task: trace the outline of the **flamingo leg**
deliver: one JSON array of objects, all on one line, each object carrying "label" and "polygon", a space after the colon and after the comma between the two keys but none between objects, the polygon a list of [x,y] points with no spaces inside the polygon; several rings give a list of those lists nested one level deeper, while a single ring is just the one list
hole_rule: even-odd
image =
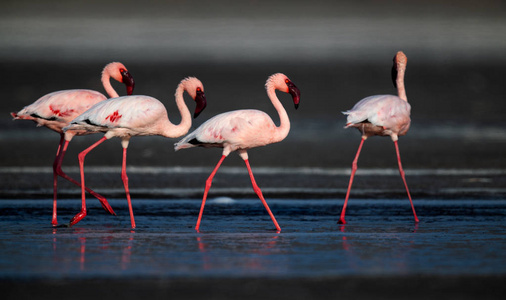
[{"label": "flamingo leg", "polygon": [[222,163],[226,157],[226,155],[222,155],[221,159],[219,161],[210,175],[206,181],[205,189],[201,206],[197,222],[195,229],[197,231],[199,231],[200,224],[202,217],[207,196],[209,190],[212,184],[212,181],[215,175]]},{"label": "flamingo leg", "polygon": [[353,162],[352,165],[352,169],[345,201],[342,209],[340,218],[338,222],[340,224],[346,224],[345,217],[345,213],[352,185],[354,177],[358,167],[357,164],[358,160],[365,138],[362,138],[362,139]]},{"label": "flamingo leg", "polygon": [[73,226],[74,225],[84,218],[87,214],[86,210],[85,193],[85,188],[84,165],[84,160],[86,155],[92,150],[107,139],[105,136],[98,141],[86,149],[81,152],[78,156],[79,163],[80,169],[81,180],[82,200],[82,206],[81,211],[72,218],[70,222],[69,226]]},{"label": "flamingo leg", "polygon": [[[63,147],[59,146],[59,153],[57,156],[53,165],[54,183],[54,207],[56,206],[57,190],[57,176],[61,176],[61,177],[78,186],[81,187],[81,184],[72,178],[67,175],[61,168],[62,162],[67,150],[70,141],[64,141]],[[85,186],[85,190],[95,197],[99,200],[103,208],[112,215],[116,215],[116,214],[108,202],[106,198]]]},{"label": "flamingo leg", "polygon": [[417,223],[420,221],[419,220],[416,214],[414,206],[412,200],[407,183],[405,177],[405,173],[402,167],[400,153],[397,140],[396,142],[395,140],[394,142],[396,150],[397,157],[399,169],[399,172],[401,176],[405,186],[407,193],[411,206],[414,216],[415,222]]},{"label": "flamingo leg", "polygon": [[56,156],[53,165],[53,208],[52,221],[52,225],[55,226],[58,224],[57,219],[57,183],[58,177],[57,166],[59,165],[61,150],[62,150],[62,146],[64,142],[64,134],[61,134],[61,138],[59,144],[56,154]]},{"label": "flamingo leg", "polygon": [[262,202],[264,206],[271,218],[275,226],[277,231],[280,233],[281,229],[276,220],[273,214],[267,204],[267,203],[264,198],[261,190],[258,186],[254,178],[248,159],[244,160],[248,170],[253,188],[255,192]]},{"label": "flamingo leg", "polygon": [[128,178],[126,172],[126,166],[127,148],[125,147],[123,148],[123,152],[122,171],[121,176],[124,186],[128,203],[131,221],[131,225],[133,229],[134,228],[136,227],[134,218],[133,211],[129,189],[128,182]]}]

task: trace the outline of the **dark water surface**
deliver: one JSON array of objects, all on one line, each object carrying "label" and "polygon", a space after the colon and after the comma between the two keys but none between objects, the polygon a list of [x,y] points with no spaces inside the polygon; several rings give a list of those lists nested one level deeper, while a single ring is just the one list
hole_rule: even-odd
[{"label": "dark water surface", "polygon": [[[29,278],[51,278],[130,277],[148,276],[165,277],[217,277],[273,277],[277,278],[361,275],[463,275],[504,275],[506,263],[506,201],[489,199],[471,200],[415,200],[421,223],[414,223],[407,201],[350,199],[346,225],[336,225],[342,201],[324,200],[269,199],[269,203],[282,229],[281,233],[275,232],[272,224],[258,199],[213,198],[208,201],[199,233],[193,230],[201,200],[160,200],[136,199],[134,206],[137,228],[132,231],[125,200],[110,200],[111,205],[116,209],[118,216],[108,216],[96,201],[89,203],[89,215],[72,228],[51,228],[50,223],[51,202],[47,200],[1,200],[0,277]],[[76,201],[63,200],[59,201],[59,223],[67,222],[78,209]]]},{"label": "dark water surface", "polygon": [[[118,216],[107,215],[96,201],[88,201],[88,216],[72,228],[64,227],[52,228],[50,224],[51,200],[0,199],[0,275],[2,288],[16,298],[28,299],[44,292],[45,297],[63,297],[68,293],[74,294],[73,298],[83,299],[88,296],[112,294],[127,299],[135,299],[139,293],[153,297],[171,296],[182,299],[195,299],[205,296],[218,299],[252,298],[267,292],[266,299],[306,299],[310,296],[321,299],[343,296],[366,297],[379,293],[390,299],[401,299],[414,292],[414,299],[437,298],[473,299],[477,296],[487,299],[499,299],[504,290],[506,258],[506,201],[497,199],[465,199],[455,200],[433,199],[414,201],[421,222],[415,225],[407,200],[357,199],[350,200],[346,225],[336,224],[343,200],[315,199],[267,199],[283,230],[277,233],[258,199],[236,199],[219,197],[209,199],[199,233],[193,230],[201,201],[197,199],[163,200],[136,199],[133,206],[138,228],[132,231],[125,199],[109,200]],[[59,203],[59,222],[66,223],[79,209],[79,200],[61,199]]]}]

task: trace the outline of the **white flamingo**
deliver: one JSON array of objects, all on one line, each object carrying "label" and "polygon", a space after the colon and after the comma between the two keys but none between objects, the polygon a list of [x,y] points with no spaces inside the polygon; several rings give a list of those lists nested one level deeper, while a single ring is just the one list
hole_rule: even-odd
[{"label": "white flamingo", "polygon": [[404,172],[402,167],[398,143],[398,136],[402,136],[406,134],[410,126],[410,115],[411,107],[407,100],[404,83],[404,78],[407,62],[407,58],[403,52],[399,51],[395,56],[392,71],[392,77],[394,84],[398,92],[398,96],[390,95],[377,95],[367,97],[361,100],[350,110],[343,112],[347,116],[347,123],[345,128],[353,127],[358,129],[362,134],[361,142],[352,165],[352,170],[345,200],[338,223],[345,224],[345,213],[354,176],[357,169],[357,163],[360,152],[364,142],[367,138],[375,135],[382,136],[390,136],[395,146],[400,174],[404,183],[414,216],[415,222],[419,222],[406,181]]},{"label": "white flamingo", "polygon": [[[68,131],[64,133],[62,129],[66,126],[76,117],[97,103],[107,99],[104,95],[96,91],[83,89],[67,90],[57,91],[46,95],[19,111],[10,113],[16,119],[32,120],[37,123],[37,126],[44,126],[60,134],[61,138],[53,165],[53,208],[52,225],[57,226],[57,181],[59,176],[79,186],[81,185],[62,171],[61,166],[63,159],[69,143],[75,135],[82,135],[90,133],[83,131]],[[102,83],[107,93],[111,98],[118,97],[117,93],[111,85],[110,80],[111,77],[116,80],[125,84],[127,88],[127,94],[131,95],[134,88],[134,81],[127,69],[122,63],[117,62],[113,62],[106,65],[102,73]],[[104,197],[85,187],[85,189],[98,199],[99,199],[105,210],[114,215],[116,215]]]},{"label": "white flamingo", "polygon": [[[182,117],[180,124],[176,125],[171,123],[164,105],[157,99],[147,96],[133,96],[114,98],[98,103],[72,121],[69,126],[64,128],[65,132],[69,131],[104,132],[105,136],[78,155],[79,161],[82,187],[84,184],[84,158],[93,149],[106,140],[116,136],[122,139],[123,154],[122,171],[121,175],[125,190],[129,208],[132,228],[136,228],[131,202],[126,171],[126,162],[127,148],[131,137],[138,136],[158,135],[171,138],[180,137],[187,133],[191,126],[191,114],[184,101],[183,92],[185,91],[196,101],[197,105],[195,110],[194,117],[198,116],[206,106],[206,100],[202,83],[196,77],[189,77],[181,81],[176,90],[175,96],[177,106]],[[82,207],[80,212],[71,219],[69,226],[76,224],[86,216],[85,192],[82,188]]]},{"label": "white flamingo", "polygon": [[283,106],[276,95],[275,90],[279,90],[283,92],[291,94],[296,108],[298,107],[300,96],[300,91],[285,74],[277,73],[268,78],[265,86],[267,91],[268,96],[279,115],[280,119],[280,126],[278,127],[266,113],[258,110],[238,110],[220,114],[210,119],[180,141],[174,145],[176,150],[200,146],[201,147],[219,147],[223,148],[222,156],[218,163],[207,180],[199,215],[195,229],[199,230],[201,220],[208,192],[211,186],[213,178],[225,158],[233,151],[237,151],[246,164],[255,193],[259,197],[271,218],[275,226],[277,231],[281,230],[274,216],[268,206],[264,198],[260,189],[256,184],[248,159],[247,150],[253,148],[281,141],[288,135],[290,128],[290,122],[287,114]]}]

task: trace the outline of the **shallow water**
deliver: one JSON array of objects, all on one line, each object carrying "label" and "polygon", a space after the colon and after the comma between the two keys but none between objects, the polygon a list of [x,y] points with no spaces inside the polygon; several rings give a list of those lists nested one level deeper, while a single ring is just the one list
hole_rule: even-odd
[{"label": "shallow water", "polygon": [[[137,228],[132,231],[125,200],[114,199],[109,201],[117,213],[117,217],[106,215],[96,200],[88,205],[88,216],[72,228],[51,228],[51,200],[0,200],[0,227],[0,278],[87,278],[94,277],[123,278],[143,276],[168,277],[268,277],[281,278],[353,275],[455,275],[504,275],[506,268],[506,200],[483,199],[479,200],[415,200],[415,206],[421,222],[414,224],[408,201],[380,199],[372,200],[356,199],[350,200],[345,225],[336,224],[342,200],[314,200],[272,199],[267,200],[283,231],[277,233],[258,199],[212,198],[207,204],[199,233],[193,230],[201,200],[163,200],[135,199],[134,206]],[[59,200],[59,223],[66,223],[79,209],[79,201]]]}]

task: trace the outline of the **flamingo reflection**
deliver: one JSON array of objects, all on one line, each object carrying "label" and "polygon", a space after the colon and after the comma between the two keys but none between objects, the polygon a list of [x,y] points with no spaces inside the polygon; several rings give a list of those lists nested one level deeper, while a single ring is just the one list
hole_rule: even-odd
[{"label": "flamingo reflection", "polygon": [[[209,235],[200,235],[196,237],[198,250],[203,254],[203,269],[207,271],[230,268],[238,268],[250,270],[260,270],[258,271],[272,270],[272,264],[271,259],[272,254],[279,254],[280,249],[278,243],[280,240],[278,235],[261,235],[245,236],[238,240],[236,235],[223,236]],[[238,262],[228,257],[225,264],[220,255],[216,255],[216,251],[224,251],[225,253],[236,252],[242,252],[241,258]],[[229,250],[233,247],[232,251]]]}]

